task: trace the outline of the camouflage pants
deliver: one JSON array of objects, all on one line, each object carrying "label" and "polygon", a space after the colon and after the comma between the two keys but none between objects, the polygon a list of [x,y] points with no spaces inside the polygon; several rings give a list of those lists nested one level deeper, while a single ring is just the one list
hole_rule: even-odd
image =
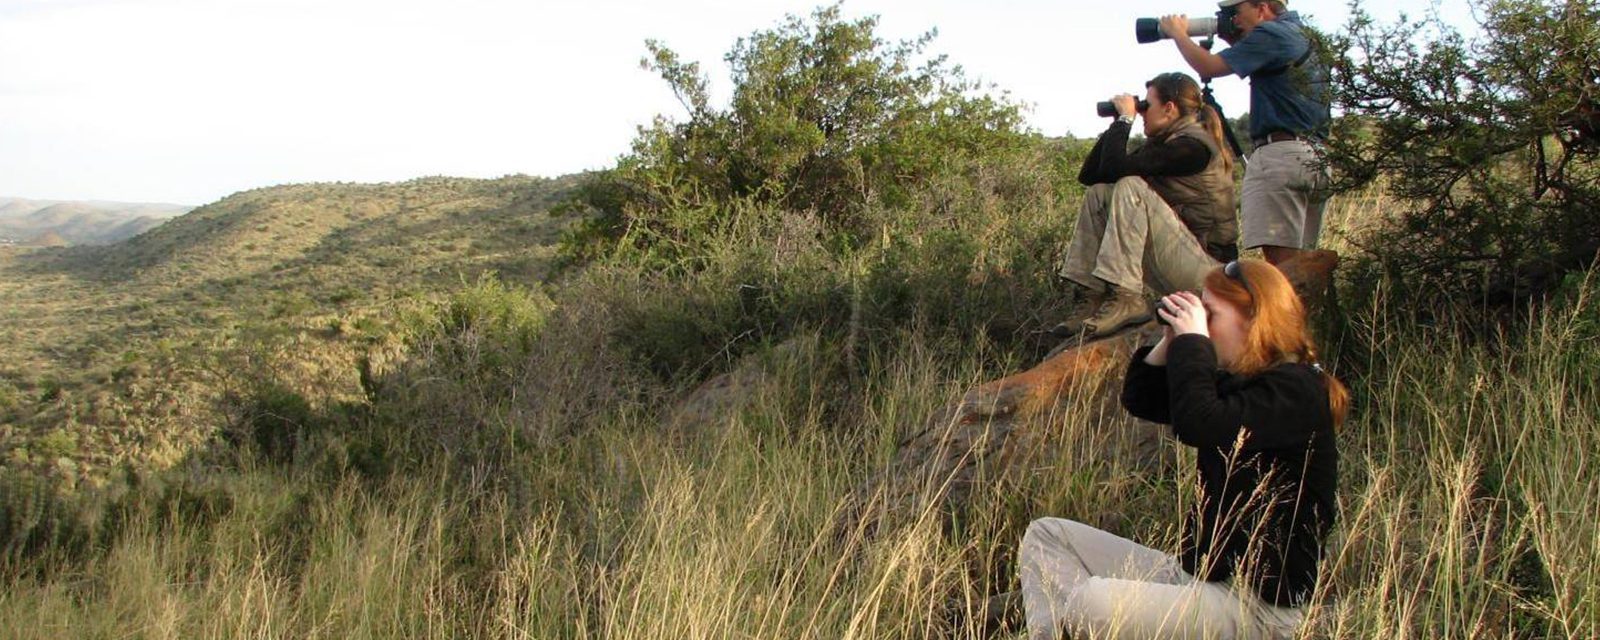
[{"label": "camouflage pants", "polygon": [[1138,292],[1147,287],[1159,295],[1185,290],[1197,291],[1202,287],[1205,274],[1220,263],[1210,257],[1173,210],[1140,177],[1126,177],[1116,183],[1095,185],[1086,192],[1072,239],[1059,274],[1063,277],[1093,289],[1102,288],[1101,280],[1121,289]]}]

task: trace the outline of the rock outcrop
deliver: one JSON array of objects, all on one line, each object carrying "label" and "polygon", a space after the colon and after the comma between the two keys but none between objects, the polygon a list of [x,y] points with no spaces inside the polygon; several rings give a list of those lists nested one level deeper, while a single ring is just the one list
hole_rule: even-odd
[{"label": "rock outcrop", "polygon": [[[905,522],[929,511],[962,512],[980,484],[1002,477],[1007,468],[1048,446],[1041,436],[1053,420],[1063,419],[1067,402],[1088,402],[1095,410],[1072,415],[1105,417],[1121,410],[1117,399],[1128,357],[1138,344],[1155,341],[1162,330],[1152,322],[1094,342],[1062,344],[1033,369],[974,387],[938,413],[924,428],[902,441],[894,461],[883,473],[855,488],[849,509],[843,511],[839,531],[874,531],[887,524]],[[1330,250],[1310,251],[1280,266],[1314,315],[1332,300],[1332,276],[1340,257]],[[1136,456],[1153,448],[1160,429],[1121,430],[1110,444]]]},{"label": "rock outcrop", "polygon": [[[1122,370],[1135,346],[1160,334],[1149,327],[1137,327],[1107,338],[1060,349],[1035,367],[1024,372],[976,386],[935,415],[924,428],[903,440],[893,462],[884,472],[856,488],[838,526],[840,531],[860,529],[869,533],[889,524],[906,522],[931,509],[949,513],[964,510],[976,489],[1040,450],[1043,427],[1060,418],[1064,404],[1080,400],[1094,407],[1090,415],[1116,410]],[[1150,438],[1130,433],[1124,446],[1138,447]]]}]

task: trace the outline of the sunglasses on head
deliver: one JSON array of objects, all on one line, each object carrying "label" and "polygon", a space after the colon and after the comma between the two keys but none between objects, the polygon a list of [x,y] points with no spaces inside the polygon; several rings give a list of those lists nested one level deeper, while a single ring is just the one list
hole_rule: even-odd
[{"label": "sunglasses on head", "polygon": [[1227,263],[1223,269],[1223,273],[1228,277],[1236,281],[1248,292],[1250,292],[1250,288],[1243,272],[1242,265],[1236,260]]}]

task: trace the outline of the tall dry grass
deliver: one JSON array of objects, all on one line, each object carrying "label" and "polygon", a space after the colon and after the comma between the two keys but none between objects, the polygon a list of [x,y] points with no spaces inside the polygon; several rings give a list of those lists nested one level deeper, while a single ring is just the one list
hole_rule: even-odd
[{"label": "tall dry grass", "polygon": [[[11,562],[0,595],[0,628],[18,638],[92,637],[902,638],[983,636],[976,614],[989,594],[1014,588],[1013,554],[1027,521],[1047,514],[1090,521],[1157,547],[1172,548],[1192,462],[1181,446],[1162,440],[1155,462],[1116,450],[1107,434],[1145,426],[1100,411],[1102,397],[1070,397],[1037,437],[1052,455],[983,487],[959,519],[934,510],[875,534],[834,527],[851,489],[886,468],[898,441],[968,386],[1028,365],[1015,351],[989,349],[983,332],[924,331],[912,324],[864,342],[851,369],[829,339],[747,349],[758,364],[736,402],[698,422],[663,424],[674,390],[643,382],[616,397],[584,391],[584,384],[636,375],[587,362],[517,371],[518,384],[471,398],[475,408],[443,407],[450,388],[485,389],[485,350],[530,348],[514,325],[511,343],[480,332],[423,352],[469,354],[457,371],[436,362],[385,382],[388,392],[418,404],[374,412],[361,429],[380,430],[391,465],[386,473],[364,472],[362,431],[320,434],[318,454],[296,453],[294,464],[249,463],[214,471],[209,494],[136,503],[105,548],[78,558]],[[1395,313],[1384,286],[1346,299],[1340,337],[1329,346],[1356,395],[1356,409],[1342,436],[1342,514],[1303,637],[1411,638],[1600,637],[1600,545],[1596,366],[1600,368],[1600,324],[1591,277],[1495,343],[1463,343],[1450,325]],[[450,429],[475,429],[491,444],[481,456],[429,456],[406,449]],[[611,318],[589,318],[564,330],[579,331]],[[473,439],[445,438],[454,447],[472,447]],[[1343,216],[1373,215],[1349,203]],[[1475,313],[1468,304],[1443,317]]]}]

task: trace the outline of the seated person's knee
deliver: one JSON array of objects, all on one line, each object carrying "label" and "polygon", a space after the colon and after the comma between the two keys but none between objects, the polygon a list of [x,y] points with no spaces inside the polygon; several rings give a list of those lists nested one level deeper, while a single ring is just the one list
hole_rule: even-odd
[{"label": "seated person's knee", "polygon": [[1137,176],[1127,176],[1120,179],[1115,183],[1113,191],[1117,194],[1127,193],[1130,190],[1137,190],[1141,191],[1149,189],[1148,184],[1143,177]]},{"label": "seated person's knee", "polygon": [[1022,546],[1026,549],[1042,545],[1053,546],[1059,546],[1066,542],[1062,535],[1063,531],[1063,520],[1058,518],[1040,518],[1031,522],[1027,528],[1023,537]]},{"label": "seated person's knee", "polygon": [[1067,613],[1063,620],[1067,629],[1077,637],[1092,633],[1095,629],[1103,629],[1120,615],[1127,615],[1126,607],[1136,606],[1140,603],[1119,602],[1113,580],[1093,576],[1071,591],[1066,597],[1062,609]]}]

